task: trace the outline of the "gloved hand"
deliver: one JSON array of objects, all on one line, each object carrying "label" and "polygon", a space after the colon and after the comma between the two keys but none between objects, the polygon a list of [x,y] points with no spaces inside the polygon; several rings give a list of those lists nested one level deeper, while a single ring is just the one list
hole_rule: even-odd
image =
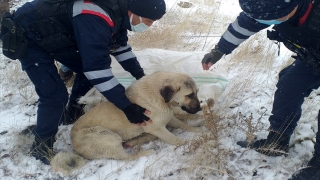
[{"label": "gloved hand", "polygon": [[144,71],[142,71],[138,73],[133,76],[137,79],[135,80],[138,80],[144,76],[145,76]]},{"label": "gloved hand", "polygon": [[134,104],[130,104],[130,105],[123,109],[123,111],[127,117],[130,122],[134,124],[139,124],[145,122],[143,121],[148,121],[150,118],[144,115],[144,113],[146,110],[146,109],[141,107],[138,105]]},{"label": "gloved hand", "polygon": [[224,54],[218,50],[217,46],[213,49],[212,49],[210,53],[205,54],[204,58],[202,60],[202,66],[204,70],[209,70],[210,67],[218,61],[219,61]]}]

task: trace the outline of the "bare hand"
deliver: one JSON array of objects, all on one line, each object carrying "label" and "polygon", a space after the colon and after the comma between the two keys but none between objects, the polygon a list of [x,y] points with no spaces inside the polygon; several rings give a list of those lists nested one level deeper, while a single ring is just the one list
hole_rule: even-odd
[{"label": "bare hand", "polygon": [[213,64],[214,63],[210,62],[208,63],[202,63],[203,70],[209,70],[210,68]]},{"label": "bare hand", "polygon": [[153,122],[150,118],[149,120],[142,123],[136,124],[139,126],[146,126],[148,122],[149,123],[152,124]]},{"label": "bare hand", "polygon": [[[146,126],[147,125],[146,122],[152,123],[152,120],[150,119],[142,123],[136,124],[139,126]],[[147,110],[145,110],[144,114],[149,115],[151,114],[151,111]]]}]

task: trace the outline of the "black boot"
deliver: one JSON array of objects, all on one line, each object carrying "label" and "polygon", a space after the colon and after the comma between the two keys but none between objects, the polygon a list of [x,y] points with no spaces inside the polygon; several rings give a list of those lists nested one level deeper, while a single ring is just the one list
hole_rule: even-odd
[{"label": "black boot", "polygon": [[85,105],[81,104],[73,103],[69,103],[67,106],[66,113],[65,111],[65,116],[64,120],[63,125],[67,125],[72,124],[75,122],[76,122],[77,119],[84,114],[84,110],[83,109]]},{"label": "black boot", "polygon": [[268,137],[267,135],[267,139],[263,139],[253,142],[250,144],[246,141],[238,141],[237,144],[242,147],[245,148],[249,147],[250,148],[254,149],[258,152],[264,154],[268,156],[279,156],[284,155],[286,156],[289,150],[289,144],[290,136],[283,135],[276,133],[278,132],[270,131]]},{"label": "black boot", "polygon": [[320,155],[315,153],[311,160],[309,162],[306,168],[303,168],[297,175],[293,175],[291,179],[289,180],[320,180]]},{"label": "black boot", "polygon": [[54,156],[53,147],[55,140],[54,136],[51,137],[42,139],[35,137],[35,141],[33,143],[30,151],[30,155],[34,157],[38,160],[47,165],[51,164],[50,163],[51,158]]}]

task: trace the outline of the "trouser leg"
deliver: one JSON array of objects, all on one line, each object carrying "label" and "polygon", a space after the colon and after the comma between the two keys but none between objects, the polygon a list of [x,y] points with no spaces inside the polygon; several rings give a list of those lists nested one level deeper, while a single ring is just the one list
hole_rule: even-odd
[{"label": "trouser leg", "polygon": [[80,98],[86,94],[93,86],[90,82],[85,76],[83,73],[77,73],[75,78],[70,97],[69,102],[75,104],[79,99]]},{"label": "trouser leg", "polygon": [[63,82],[60,78],[58,74],[56,66],[52,63],[46,63],[42,64],[34,65],[28,67],[25,71],[34,85],[37,93],[39,97],[39,102],[37,114],[37,125],[34,130],[34,134],[41,139],[50,137],[55,135],[57,132],[59,124],[61,123],[64,117],[63,116],[68,99],[68,94],[65,86]]},{"label": "trouser leg", "polygon": [[279,80],[277,84],[277,89],[275,93],[272,114],[269,119],[270,123],[270,129],[274,130],[278,132],[287,136],[290,136],[295,128],[301,116],[301,107],[304,101],[304,98],[309,96],[309,95],[313,89],[317,89],[320,85],[320,75],[313,75],[311,68],[304,62],[297,60],[292,64],[280,72],[279,76]]}]

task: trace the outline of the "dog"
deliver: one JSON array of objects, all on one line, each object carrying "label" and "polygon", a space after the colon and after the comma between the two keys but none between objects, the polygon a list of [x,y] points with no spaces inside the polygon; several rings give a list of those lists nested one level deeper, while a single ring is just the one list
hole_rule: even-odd
[{"label": "dog", "polygon": [[[148,121],[145,126],[140,126],[130,123],[123,111],[110,102],[102,102],[87,112],[76,121],[71,130],[71,139],[73,150],[82,157],[89,160],[101,158],[109,158],[121,160],[131,160],[154,153],[153,150],[141,151],[136,154],[130,154],[126,152],[123,146],[123,142],[130,146],[134,146],[138,142],[146,142],[155,137],[159,138],[168,144],[177,145],[185,143],[185,141],[171,133],[166,127],[166,125],[177,128],[193,132],[201,132],[202,128],[192,127],[173,116],[173,108],[178,107],[187,113],[194,114],[201,110],[199,100],[197,96],[198,89],[194,80],[188,74],[173,72],[155,72],[155,73],[145,76],[132,84],[126,91],[126,95],[131,102],[149,110],[152,114],[146,115],[152,120],[152,124]],[[52,159],[51,164],[58,167],[57,159],[66,159],[58,156]]]}]

